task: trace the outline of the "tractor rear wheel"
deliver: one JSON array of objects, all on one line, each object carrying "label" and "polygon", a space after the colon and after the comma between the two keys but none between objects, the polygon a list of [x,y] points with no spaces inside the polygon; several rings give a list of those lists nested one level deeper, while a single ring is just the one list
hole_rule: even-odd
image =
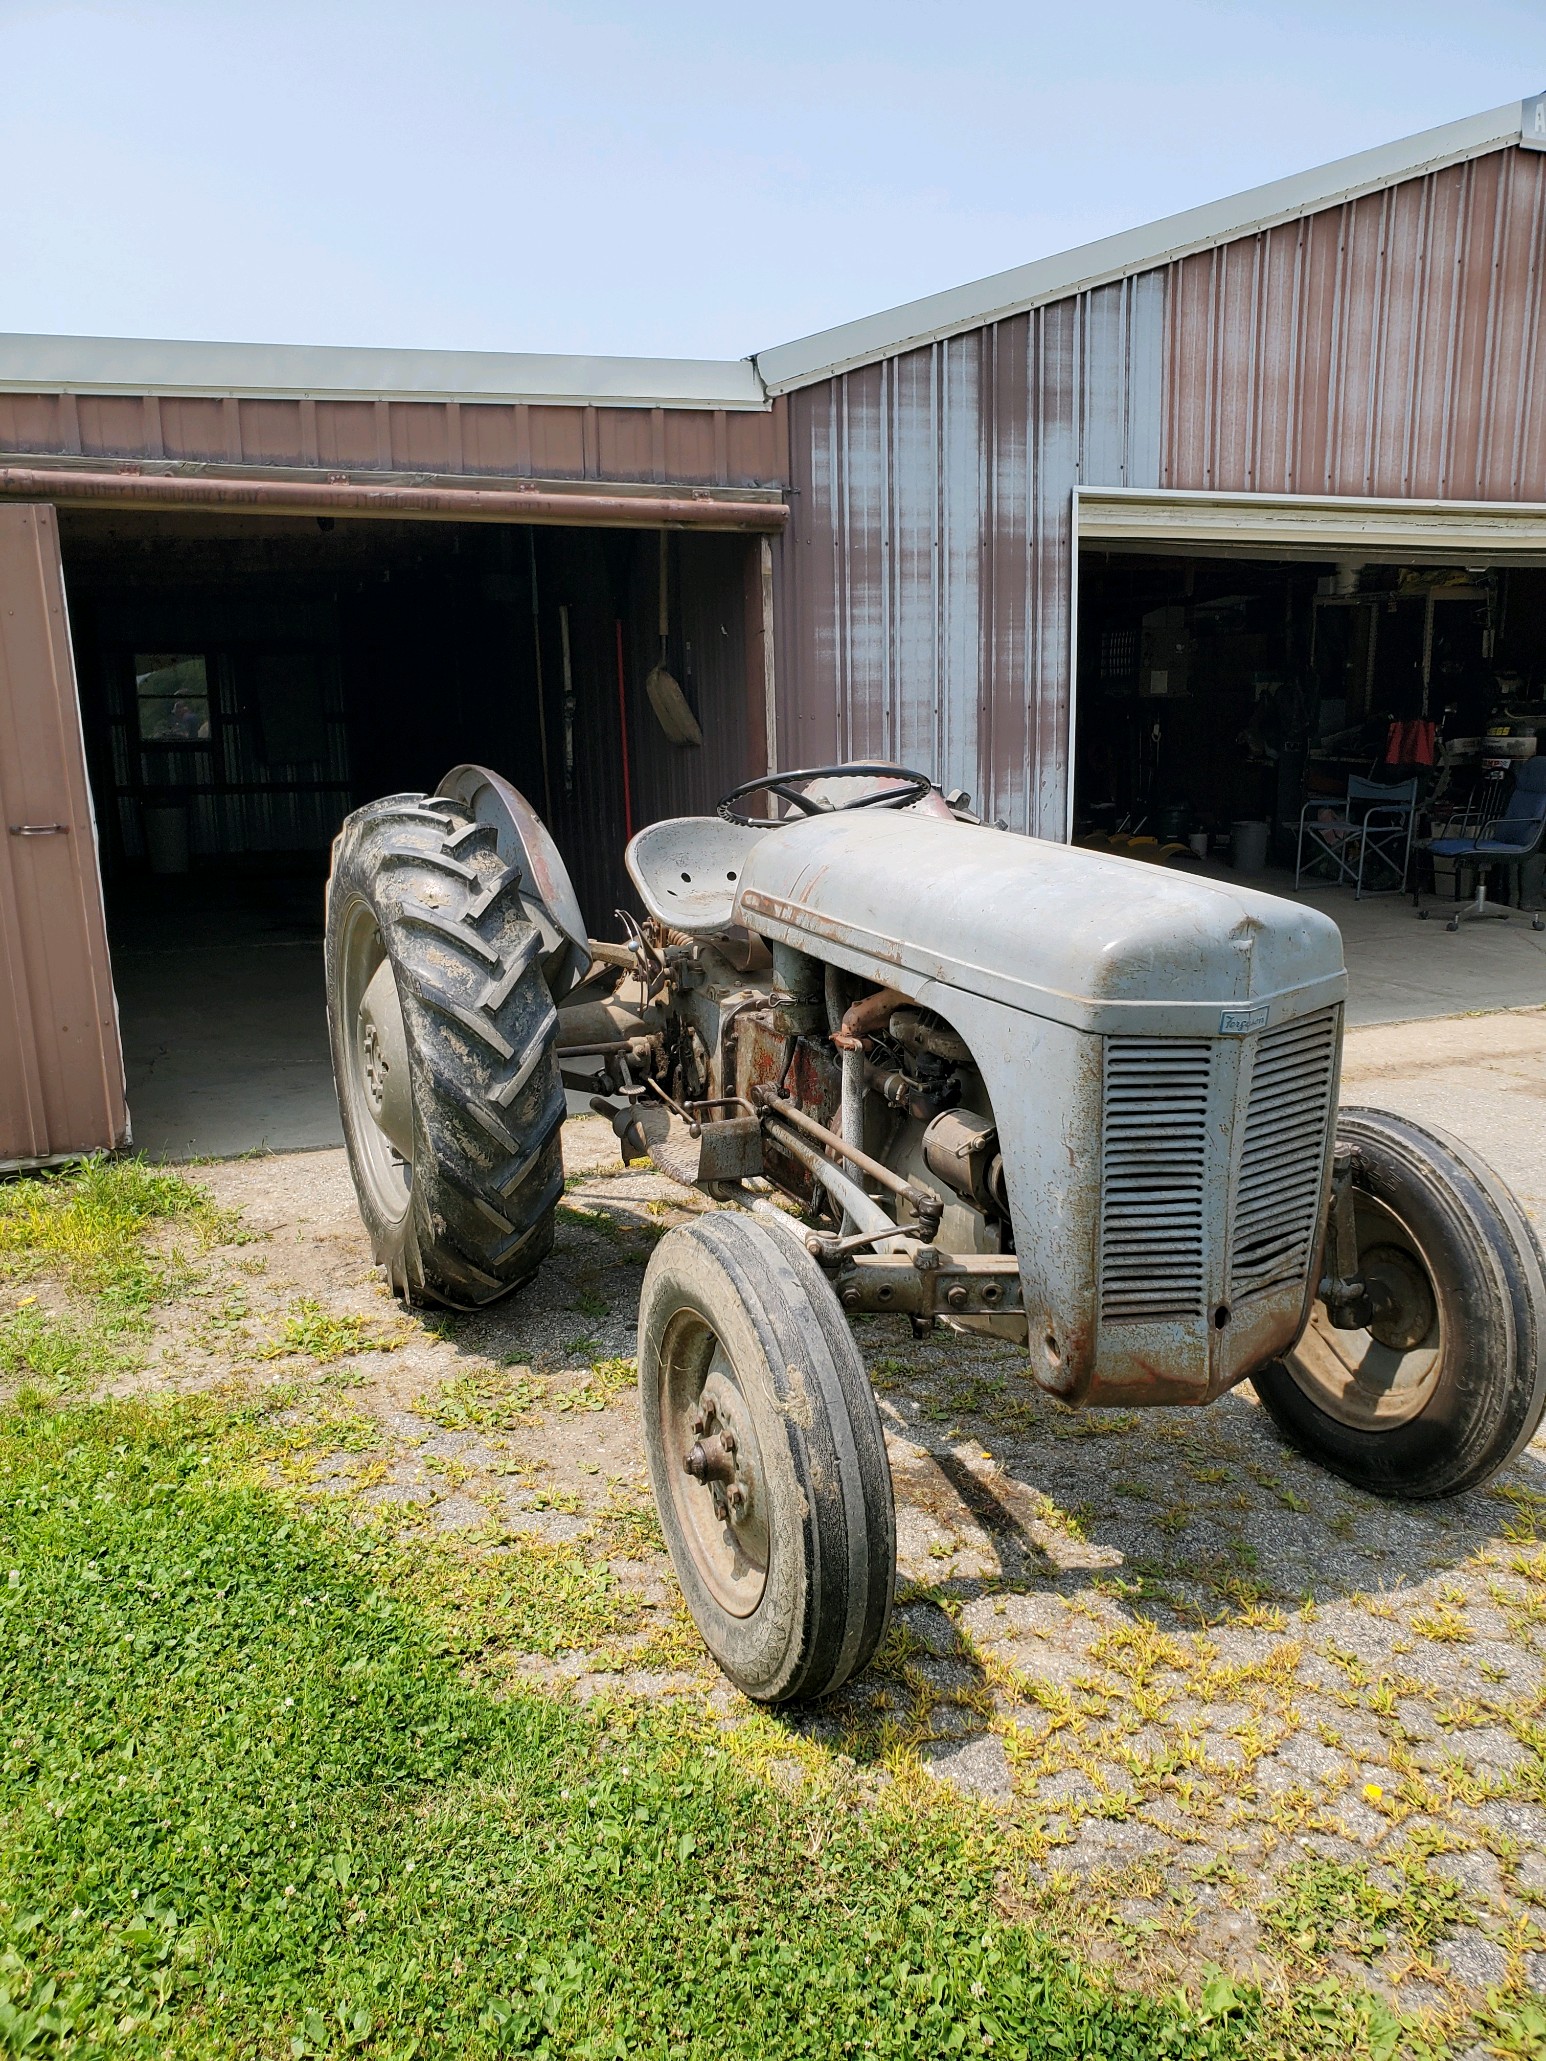
[{"label": "tractor rear wheel", "polygon": [[530,1278],[550,1248],[562,1176],[559,1135],[565,1104],[554,1052],[558,1018],[540,969],[541,937],[518,900],[519,873],[497,856],[495,833],[450,799],[405,793],[372,803],[348,817],[335,843],[327,903],[326,980],[333,1065],[351,1172],[376,1259],[404,1299],[466,1309],[491,1303]]},{"label": "tractor rear wheel", "polygon": [[638,1361],[641,1414],[658,1513],[685,1600],[714,1660],[747,1696],[770,1705],[812,1700],[831,1693],[867,1665],[887,1625],[895,1580],[895,1528],[889,1467],[876,1402],[837,1296],[813,1260],[787,1238],[743,1216],[714,1213],[668,1234],[651,1257],[641,1293]]},{"label": "tractor rear wheel", "polygon": [[1486,1166],[1458,1142],[1379,1108],[1344,1108],[1338,1117],[1338,1143],[1353,1148],[1353,1194],[1361,1276],[1378,1295],[1377,1312],[1367,1329],[1334,1328],[1319,1301],[1296,1347],[1253,1377],[1253,1386],[1281,1431],[1305,1452],[1354,1485],[1384,1496],[1423,1499],[1454,1495],[1482,1484],[1526,1444],[1540,1424],[1546,1391],[1546,1261],[1521,1206]]}]

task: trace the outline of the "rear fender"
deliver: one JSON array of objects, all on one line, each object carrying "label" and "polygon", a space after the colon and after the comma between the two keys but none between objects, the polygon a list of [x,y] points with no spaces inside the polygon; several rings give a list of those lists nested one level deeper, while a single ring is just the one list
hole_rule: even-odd
[{"label": "rear fender", "polygon": [[563,860],[549,832],[527,799],[501,776],[484,767],[467,764],[456,767],[443,778],[436,792],[461,803],[477,821],[495,829],[499,857],[520,870],[519,897],[525,912],[538,929],[543,939],[543,975],[556,1002],[586,974],[591,958],[583,914]]}]

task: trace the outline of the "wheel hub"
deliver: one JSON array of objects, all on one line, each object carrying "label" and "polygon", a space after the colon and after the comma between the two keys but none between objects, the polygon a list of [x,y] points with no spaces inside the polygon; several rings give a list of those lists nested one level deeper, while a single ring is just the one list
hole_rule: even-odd
[{"label": "wheel hub", "polygon": [[366,1111],[401,1158],[408,1162],[412,1156],[412,1114],[406,1032],[395,977],[389,960],[383,957],[366,987],[359,1005],[357,1028],[357,1061],[361,1091]]},{"label": "wheel hub", "polygon": [[1426,1407],[1438,1379],[1443,1353],[1443,1323],[1429,1267],[1408,1227],[1385,1204],[1365,1191],[1355,1191],[1359,1274],[1373,1309],[1367,1326],[1342,1328],[1332,1325],[1324,1304],[1318,1303],[1290,1359],[1296,1379],[1312,1400],[1334,1420],[1357,1431],[1387,1431],[1409,1422]]},{"label": "wheel hub", "polygon": [[708,1487],[716,1515],[724,1523],[738,1529],[746,1526],[752,1516],[755,1483],[751,1468],[742,1461],[740,1443],[732,1422],[721,1414],[721,1399],[706,1389],[701,1406],[692,1419],[692,1428],[698,1437],[684,1457],[684,1470],[695,1481]]},{"label": "wheel hub", "polygon": [[747,1617],[755,1610],[766,1588],[770,1548],[770,1514],[752,1408],[721,1342],[692,1313],[684,1313],[670,1335],[662,1360],[662,1426],[667,1449],[681,1456],[671,1480],[671,1494],[698,1573],[719,1604],[732,1616]]},{"label": "wheel hub", "polygon": [[375,914],[363,897],[352,896],[338,918],[336,993],[333,1004],[340,1035],[339,1097],[349,1110],[352,1168],[356,1183],[370,1192],[373,1208],[386,1222],[399,1223],[409,1207],[412,1179],[413,1143],[412,1100],[406,1031],[396,982]]}]

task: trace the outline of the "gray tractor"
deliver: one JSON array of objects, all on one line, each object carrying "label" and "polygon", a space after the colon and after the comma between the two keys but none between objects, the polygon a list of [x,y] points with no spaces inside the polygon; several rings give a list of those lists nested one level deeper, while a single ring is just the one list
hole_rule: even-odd
[{"label": "gray tractor", "polygon": [[992,1334],[1024,1348],[1024,1378],[1068,1405],[1205,1404],[1247,1378],[1285,1436],[1348,1481],[1388,1497],[1450,1496],[1483,1482],[1531,1439],[1546,1397],[1543,1256],[1519,1204],[1461,1144],[1380,1110],[1337,1108],[1345,977],[1339,931],[1325,915],[1245,888],[983,827],[917,771],[854,764],[774,776],[736,789],[713,816],[658,822],[633,837],[625,861],[645,913],[620,945],[590,941],[558,850],[523,797],[486,769],[458,767],[433,795],[393,795],[350,816],[335,845],[326,922],[332,1054],[353,1177],[377,1258],[406,1300],[479,1309],[528,1281],[552,1246],[567,1089],[611,1121],[622,1151],[727,1204],[664,1236],[645,1271],[637,1331],[640,1405],[659,1516],[688,1606],[717,1664],[750,1696],[773,1705],[827,1695],[866,1666],[885,1628],[894,1585],[895,1521],[882,1425],[847,1319],[862,1312]]}]

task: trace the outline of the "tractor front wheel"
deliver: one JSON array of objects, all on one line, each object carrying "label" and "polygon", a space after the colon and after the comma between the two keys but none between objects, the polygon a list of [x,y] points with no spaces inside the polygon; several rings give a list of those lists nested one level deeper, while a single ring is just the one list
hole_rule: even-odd
[{"label": "tractor front wheel", "polygon": [[1540,1423],[1546,1394],[1546,1261],[1519,1203],[1486,1166],[1458,1142],[1383,1110],[1348,1108],[1338,1115],[1338,1143],[1353,1148],[1353,1194],[1360,1275],[1375,1297],[1375,1313],[1367,1328],[1338,1329],[1319,1301],[1297,1345],[1253,1378],[1256,1392],[1282,1432],[1305,1452],[1356,1486],[1385,1496],[1422,1499],[1454,1495],[1482,1484],[1527,1443]]},{"label": "tractor front wheel", "polygon": [[519,874],[498,856],[494,833],[450,799],[409,794],[378,800],[348,817],[335,843],[328,892],[325,960],[330,1040],[340,1111],[358,1203],[378,1262],[404,1299],[470,1309],[495,1301],[531,1276],[552,1245],[554,1210],[563,1185],[559,1135],[565,1104],[554,1051],[558,1019],[539,964],[542,939],[518,901]]},{"label": "tractor front wheel", "polygon": [[876,1404],[841,1306],[818,1266],[790,1240],[746,1217],[717,1213],[670,1232],[651,1257],[640,1298],[638,1370],[645,1441],[662,1527],[688,1607],[716,1663],[749,1697],[771,1705],[813,1700],[834,1691],[867,1665],[886,1627],[895,1583],[895,1529],[889,1468]]}]

